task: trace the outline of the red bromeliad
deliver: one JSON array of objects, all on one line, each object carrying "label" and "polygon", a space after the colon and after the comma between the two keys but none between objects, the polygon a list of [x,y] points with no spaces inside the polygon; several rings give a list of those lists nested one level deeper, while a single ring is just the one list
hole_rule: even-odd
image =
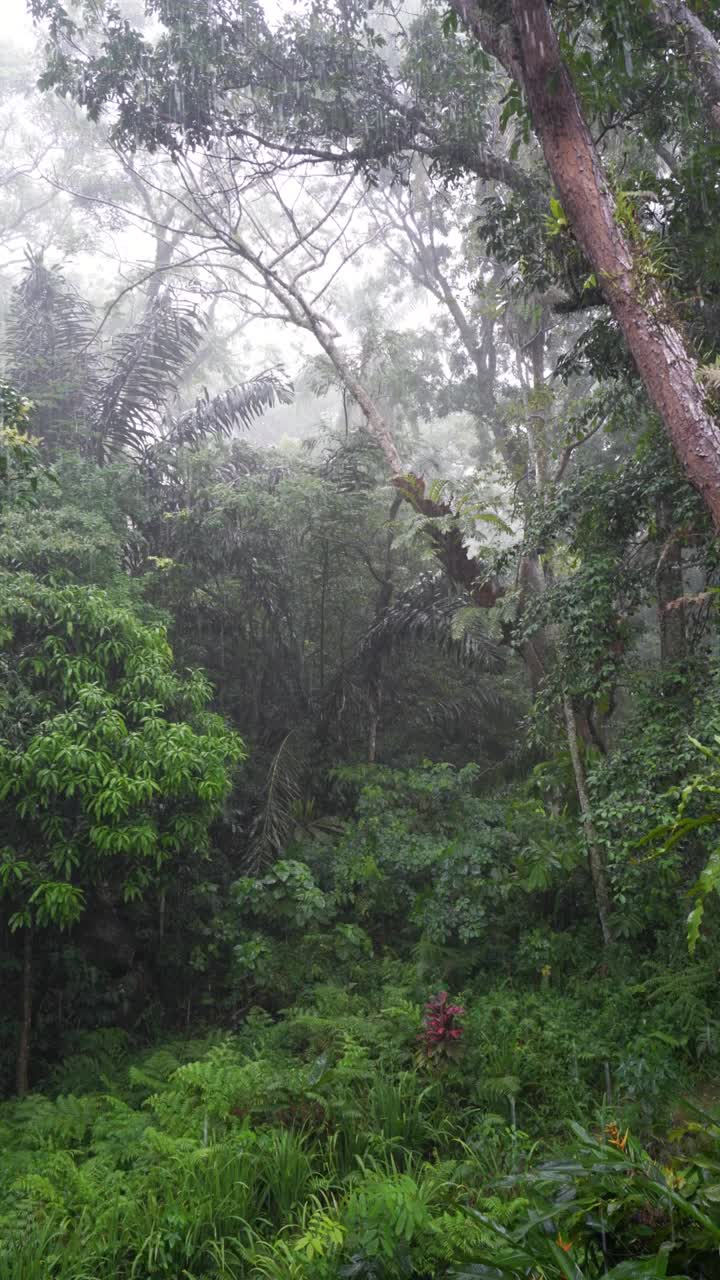
[{"label": "red bromeliad", "polygon": [[464,1007],[449,1002],[448,992],[443,991],[426,1001],[424,1016],[424,1028],[418,1037],[428,1058],[443,1056],[452,1056],[458,1051],[464,1031],[463,1025],[459,1020],[465,1012]]}]

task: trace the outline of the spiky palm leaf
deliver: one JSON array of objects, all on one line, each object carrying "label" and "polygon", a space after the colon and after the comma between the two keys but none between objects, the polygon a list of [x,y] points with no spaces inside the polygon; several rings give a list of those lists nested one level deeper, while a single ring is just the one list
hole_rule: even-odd
[{"label": "spiky palm leaf", "polygon": [[238,428],[247,429],[269,409],[278,404],[289,404],[292,399],[292,390],[277,370],[268,370],[246,382],[238,384],[214,396],[210,396],[205,388],[193,407],[172,421],[166,437],[174,443],[195,444],[210,436],[230,438]]},{"label": "spiky palm leaf", "polygon": [[92,310],[68,283],[60,269],[46,267],[42,254],[26,249],[27,266],[12,295],[4,354],[12,384],[33,402],[33,430],[51,451],[76,442],[73,438],[83,428],[95,388],[87,354],[93,335]]},{"label": "spiky palm leaf", "polygon": [[[196,444],[208,436],[230,436],[237,427],[247,428],[274,404],[291,402],[292,392],[279,370],[270,370],[212,397],[205,390],[192,408],[172,418],[167,409],[189,364],[203,341],[207,323],[193,302],[166,286],[150,300],[140,321],[116,337],[102,355],[91,306],[80,298],[58,268],[47,268],[42,255],[27,251],[27,267],[13,295],[4,354],[13,384],[34,402],[33,429],[53,448],[79,443],[101,460],[121,451],[140,454],[150,441],[164,436],[166,444]],[[80,439],[68,439],[73,431]]]},{"label": "spiky palm leaf", "polygon": [[[501,672],[505,665],[505,655],[502,649],[479,624],[479,612],[464,594],[450,591],[443,577],[425,577],[397,597],[368,631],[359,644],[361,651],[369,657],[388,651],[400,644],[429,641],[460,662],[495,673]],[[472,614],[472,625],[467,624]]]},{"label": "spiky palm leaf", "polygon": [[720,366],[716,361],[714,364],[701,366],[699,370],[699,377],[711,390],[716,391],[720,388]]},{"label": "spiky palm leaf", "polygon": [[[505,683],[497,678],[506,670],[507,654],[473,619],[473,627],[465,626],[460,633],[455,621],[459,615],[475,610],[464,594],[449,591],[445,579],[428,575],[397,596],[361,638],[349,658],[325,686],[318,710],[320,721],[362,724],[367,720],[374,687],[382,680],[385,714],[394,705],[393,715],[403,715],[403,707],[392,703],[398,679],[391,671],[401,675],[402,696],[410,700],[405,715],[411,715],[414,725],[446,726],[449,730],[469,721],[480,721],[492,712],[495,723],[510,722],[518,711]],[[454,659],[442,675],[430,656],[433,648]],[[421,651],[414,654],[410,669],[403,662],[403,651],[409,647],[425,651],[429,662],[423,667]],[[471,667],[475,673],[471,687],[457,679],[457,667]],[[409,689],[406,680],[408,669],[416,673],[415,687]]]},{"label": "spiky palm leaf", "polygon": [[331,437],[323,452],[322,460],[316,466],[317,473],[334,484],[340,493],[369,493],[384,476],[384,469],[376,442],[364,431],[355,431],[346,436],[338,434],[335,439]]},{"label": "spiky palm leaf", "polygon": [[451,681],[436,678],[433,683],[429,682],[418,691],[413,701],[413,716],[418,725],[423,723],[430,729],[450,729],[473,721],[477,722],[491,710],[499,715],[507,714],[509,710],[506,691],[492,681],[479,679],[474,682],[472,690],[463,685],[458,686]]},{"label": "spiky palm leaf", "polygon": [[283,851],[293,825],[294,811],[301,799],[300,779],[304,765],[303,740],[302,731],[293,728],[285,737],[272,759],[266,781],[263,803],[251,829],[247,858],[247,868],[256,871],[267,865]]},{"label": "spiky palm leaf", "polygon": [[159,433],[166,405],[174,393],[185,369],[201,343],[206,323],[194,304],[164,289],[150,304],[138,324],[115,339],[106,356],[103,384],[94,406],[91,425],[91,434],[95,451],[101,457],[124,450],[137,454],[149,438]]}]

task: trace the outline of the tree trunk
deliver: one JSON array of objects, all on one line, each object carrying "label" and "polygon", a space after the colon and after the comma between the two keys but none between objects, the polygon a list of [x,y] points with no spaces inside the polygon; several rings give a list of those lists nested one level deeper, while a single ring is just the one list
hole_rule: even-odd
[{"label": "tree trunk", "polygon": [[376,762],[377,740],[377,733],[379,721],[379,707],[380,691],[379,687],[372,691],[370,696],[367,757],[368,763],[372,764]]},{"label": "tree trunk", "polygon": [[[275,268],[267,265],[236,234],[226,239],[227,247],[251,266],[263,280],[268,290],[284,309],[292,322],[311,332],[330,360],[344,388],[355,400],[364,416],[368,431],[383,453],[396,491],[418,512],[432,519],[454,515],[452,504],[431,499],[427,494],[425,480],[406,471],[389,424],[367,389],[353,371],[352,367],[326,323],[304,296],[296,282],[282,279]],[[456,526],[445,531],[430,525],[429,532],[438,559],[451,579],[466,589],[479,607],[490,607],[497,601],[499,590],[497,581],[489,577],[482,564],[470,554],[460,531]]]},{"label": "tree trunk", "polygon": [[319,629],[319,683],[320,693],[325,689],[325,658],[326,636],[326,603],[329,569],[329,551],[328,540],[325,538],[323,546],[322,575],[321,583]]},{"label": "tree trunk", "polygon": [[672,529],[672,513],[666,500],[659,499],[656,506],[656,518],[658,534],[663,541],[655,573],[657,597],[657,604],[662,666],[672,666],[684,661],[687,652],[686,639],[685,610],[681,602],[684,594],[682,551],[677,531]]},{"label": "tree trunk", "polygon": [[29,1091],[29,1081],[30,1043],[32,1018],[32,978],[33,936],[31,927],[26,927],[23,931],[23,955],[21,989],[20,1025],[16,1065],[16,1089],[18,1097],[24,1097]]},{"label": "tree trunk", "polygon": [[642,253],[642,244],[623,229],[593,141],[564,61],[545,0],[511,0],[516,47],[508,49],[508,29],[492,23],[476,0],[450,0],[480,40],[488,30],[487,46],[525,89],[533,123],[570,226],[592,266],[599,285],[621,329],[650,399],[659,413],[690,482],[700,491],[716,526],[720,530],[720,428],[707,409],[697,361],[691,353],[665,295]]},{"label": "tree trunk", "polygon": [[605,946],[610,944],[614,941],[611,923],[611,897],[604,857],[596,838],[592,822],[590,804],[584,767],[580,753],[575,715],[569,695],[563,697],[563,709],[566,726],[567,737],[588,851],[590,870],[597,910]]},{"label": "tree trunk", "polygon": [[661,416],[686,473],[705,500],[716,526],[720,529],[720,427],[708,412],[698,367],[671,312],[669,301],[617,219],[615,207],[597,152],[562,57],[545,0],[512,0],[512,9],[519,41],[525,88],[535,128],[572,229],[594,269],[599,284],[624,335],[649,396]]},{"label": "tree trunk", "polygon": [[[393,550],[395,538],[395,521],[403,499],[399,493],[395,493],[389,510],[382,575],[378,575],[368,560],[368,566],[379,584],[379,589],[375,601],[374,618],[377,623],[391,604],[394,590],[393,574]],[[368,763],[375,763],[377,750],[377,736],[381,712],[383,692],[383,656],[373,655],[368,674],[368,738],[367,755]]]},{"label": "tree trunk", "polygon": [[[522,641],[519,650],[528,674],[532,696],[535,698],[551,669],[554,660],[551,642],[546,627],[539,627],[534,633]],[[520,601],[518,613],[521,620],[529,602],[543,595],[546,589],[546,573],[542,562],[536,552],[522,556],[519,567],[518,578],[520,589]]]}]

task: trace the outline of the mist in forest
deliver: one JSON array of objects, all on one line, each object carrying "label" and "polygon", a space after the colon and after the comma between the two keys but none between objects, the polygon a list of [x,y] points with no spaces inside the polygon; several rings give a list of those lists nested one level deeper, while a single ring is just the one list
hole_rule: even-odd
[{"label": "mist in forest", "polygon": [[714,1280],[720,1236],[718,929],[720,397],[720,9],[703,0],[267,0],[6,0],[0,32],[0,1226],[0,1280],[590,1280]]}]

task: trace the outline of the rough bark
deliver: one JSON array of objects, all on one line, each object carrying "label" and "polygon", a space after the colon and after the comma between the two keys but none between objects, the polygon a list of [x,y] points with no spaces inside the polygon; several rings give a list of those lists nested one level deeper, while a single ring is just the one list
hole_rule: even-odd
[{"label": "rough bark", "polygon": [[645,275],[641,256],[620,225],[598,155],[561,54],[545,0],[512,0],[512,10],[520,48],[526,94],[545,157],[573,231],[594,269],[599,284],[621,328],[650,397],[661,416],[690,480],[699,490],[720,529],[720,427],[707,410],[697,364],[671,312],[668,300],[652,275]]},{"label": "rough bark", "polygon": [[[641,243],[634,243],[617,218],[614,200],[563,58],[545,0],[512,0],[511,8],[516,42],[514,55],[508,52],[508,27],[492,29],[486,45],[524,87],[535,129],[571,228],[593,268],[600,287],[622,331],[649,396],[663,422],[688,478],[704,499],[716,526],[720,530],[720,426],[708,410],[697,363],[673,314],[667,297],[643,258]],[[450,0],[483,41],[483,13],[476,0]]]},{"label": "rough bark", "polygon": [[614,941],[611,920],[611,896],[603,854],[596,837],[592,822],[590,803],[585,772],[580,752],[575,714],[569,696],[564,695],[563,706],[568,745],[571,758],[587,847],[589,864],[595,899],[604,944],[609,945]]},{"label": "rough bark", "polygon": [[21,986],[20,1025],[16,1065],[16,1092],[19,1097],[24,1097],[29,1091],[29,1073],[32,1013],[32,980],[33,936],[31,927],[26,927],[23,931],[23,952]]},{"label": "rough bark", "polygon": [[705,106],[707,118],[713,129],[720,132],[720,45],[712,33],[683,0],[650,0],[647,15],[656,28],[674,37],[680,37],[684,45],[688,70],[699,95]]}]

